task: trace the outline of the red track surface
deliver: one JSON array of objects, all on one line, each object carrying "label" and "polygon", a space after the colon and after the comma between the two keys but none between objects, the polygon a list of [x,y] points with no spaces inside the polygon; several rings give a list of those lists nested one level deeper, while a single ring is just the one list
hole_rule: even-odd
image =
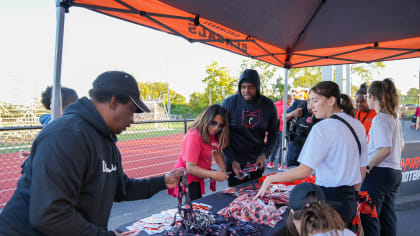
[{"label": "red track surface", "polygon": [[[175,163],[181,150],[181,144],[184,133],[143,139],[122,141],[117,143],[122,156],[122,164],[125,172],[129,177],[138,178],[145,178],[162,175],[171,169]],[[18,180],[21,176],[21,165],[25,159],[24,158],[20,158],[18,153],[9,153],[7,154],[0,154],[0,160],[1,164],[0,169],[0,208],[3,208],[14,192]]]}]

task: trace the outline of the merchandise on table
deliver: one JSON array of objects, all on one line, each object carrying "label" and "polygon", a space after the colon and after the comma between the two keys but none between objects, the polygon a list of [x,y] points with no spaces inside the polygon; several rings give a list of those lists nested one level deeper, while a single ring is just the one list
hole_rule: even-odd
[{"label": "merchandise on table", "polygon": [[[171,229],[171,225],[178,210],[176,209],[170,209],[168,210],[160,212],[162,213],[152,215],[152,216],[142,219],[127,227],[130,231],[131,232],[124,235],[136,235],[138,232],[143,231],[150,235],[158,233],[162,233],[166,230],[167,230]],[[181,220],[181,219],[178,215],[177,220]]]},{"label": "merchandise on table", "polygon": [[[261,235],[262,225],[273,227],[282,219],[282,215],[287,211],[289,195],[295,185],[305,182],[314,182],[316,177],[312,176],[301,180],[284,183],[273,183],[270,187],[270,194],[266,194],[253,202],[253,199],[261,187],[261,183],[252,183],[244,187],[231,187],[224,190],[223,194],[230,194],[237,197],[230,205],[220,210],[217,215],[210,213],[212,205],[197,202],[191,203],[188,188],[178,196],[178,209],[171,209],[141,220],[126,228],[132,231],[126,235],[134,236],[142,230],[148,234],[163,233],[167,235]],[[180,183],[180,187],[189,187],[184,185],[187,177],[185,175]],[[261,177],[259,182],[263,181],[265,177]],[[182,201],[182,197],[185,197],[185,202]]]},{"label": "merchandise on table", "polygon": [[[294,185],[290,185],[288,186],[281,184],[272,184],[270,188],[270,194],[266,194],[260,198],[265,204],[267,204],[271,201],[272,202],[278,207],[285,206],[283,205],[288,205],[288,200],[289,194]],[[236,187],[231,187],[224,190],[223,193],[227,194],[231,194],[236,197],[246,194],[252,197],[254,197],[258,192],[261,186],[262,185],[258,183],[254,183],[242,188]]]},{"label": "merchandise on table", "polygon": [[229,219],[219,215],[215,215],[214,222],[206,227],[201,229],[196,228],[192,230],[187,231],[182,227],[175,227],[168,231],[165,235],[172,235],[195,236],[199,235],[212,236],[234,236],[253,235],[257,236],[261,235],[262,230],[262,226],[254,223],[248,222],[243,222],[232,219]]},{"label": "merchandise on table", "polygon": [[246,185],[248,186],[240,188],[242,187],[233,186],[235,187],[230,187],[224,190],[223,193],[227,194],[231,194],[236,197],[238,197],[243,194],[247,192],[250,193],[255,193],[255,191],[261,187],[261,184],[257,183],[252,183],[254,184]]},{"label": "merchandise on table", "polygon": [[258,170],[258,168],[257,164],[250,164],[246,165],[243,169],[243,172],[241,172],[237,175],[235,176],[234,177],[240,180],[242,180],[246,177],[250,175],[251,172],[254,172]]},{"label": "merchandise on table", "polygon": [[285,213],[287,209],[287,205],[284,205],[279,208],[276,207],[274,201],[270,201],[266,204],[263,200],[259,199],[258,198],[255,202],[252,198],[256,195],[247,193],[240,196],[233,201],[229,206],[222,209],[218,212],[219,215],[223,215],[227,218],[232,218],[237,220],[246,222],[250,221],[259,224],[264,224],[273,227],[282,219],[281,215]]},{"label": "merchandise on table", "polygon": [[213,206],[207,205],[209,204],[199,203],[192,203],[193,209],[194,211],[198,210],[197,211],[205,212],[209,212],[212,207]]}]

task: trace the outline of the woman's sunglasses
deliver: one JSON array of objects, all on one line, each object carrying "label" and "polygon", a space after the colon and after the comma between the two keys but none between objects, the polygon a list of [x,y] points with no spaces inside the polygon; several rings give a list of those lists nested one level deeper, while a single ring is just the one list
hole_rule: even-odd
[{"label": "woman's sunglasses", "polygon": [[223,129],[225,125],[224,123],[219,123],[215,121],[211,121],[209,124],[210,127],[214,128],[218,128]]}]

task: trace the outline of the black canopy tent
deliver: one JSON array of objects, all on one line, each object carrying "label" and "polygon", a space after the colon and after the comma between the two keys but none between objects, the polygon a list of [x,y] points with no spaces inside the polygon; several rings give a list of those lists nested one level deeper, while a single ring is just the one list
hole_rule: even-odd
[{"label": "black canopy tent", "polygon": [[[142,0],[57,0],[57,27],[52,108],[54,118],[58,117],[60,108],[60,98],[61,61],[64,27],[64,12],[73,7],[81,7],[124,20],[182,37],[191,42],[200,42],[286,68],[284,94],[287,94],[288,68],[356,63],[362,63],[420,57],[420,1],[416,0],[266,0],[259,1],[249,0],[234,0],[230,1],[216,0]],[[286,112],[286,102],[284,102],[284,112]]]}]

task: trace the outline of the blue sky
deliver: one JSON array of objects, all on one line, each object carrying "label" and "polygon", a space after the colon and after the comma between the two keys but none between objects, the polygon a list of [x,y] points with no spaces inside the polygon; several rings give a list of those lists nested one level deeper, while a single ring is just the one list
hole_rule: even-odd
[{"label": "blue sky", "polygon": [[[181,38],[118,20],[74,6],[66,16],[65,24],[62,76],[62,85],[75,88],[81,97],[86,95],[95,77],[106,70],[123,70],[134,75],[139,82],[156,81],[169,82],[171,88],[188,98],[189,94],[196,91],[201,92],[204,87],[201,81],[205,75],[205,67],[214,61],[229,67],[232,73],[237,76],[240,72],[239,66],[245,57],[239,56],[223,50],[197,43],[192,44]],[[6,101],[18,103],[27,103],[34,97],[38,96],[46,86],[51,84],[53,79],[56,18],[55,0],[20,1],[12,0],[0,0],[0,28],[2,32],[0,39],[0,76],[2,83],[0,90],[0,101]],[[386,70],[377,79],[388,77],[394,78],[398,88],[405,92],[411,87],[417,87],[420,59],[386,62]]]}]

